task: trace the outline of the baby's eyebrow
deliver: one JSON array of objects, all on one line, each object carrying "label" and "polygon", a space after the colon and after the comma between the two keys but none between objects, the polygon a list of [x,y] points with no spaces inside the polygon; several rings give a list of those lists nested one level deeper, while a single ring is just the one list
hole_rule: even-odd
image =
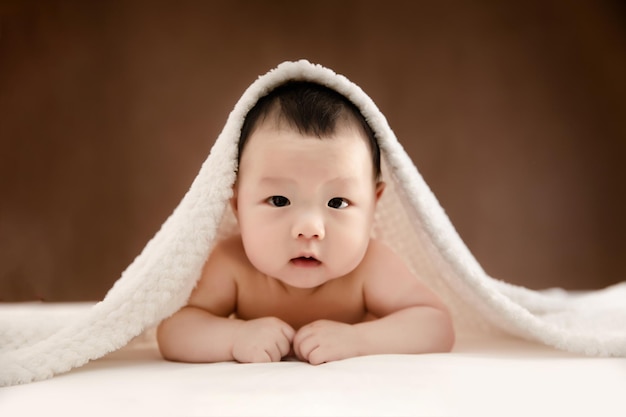
[{"label": "baby's eyebrow", "polygon": [[[298,183],[296,179],[285,177],[266,176],[259,179],[259,185],[268,185],[272,186],[281,185],[290,185]],[[343,186],[355,186],[359,184],[359,178],[352,176],[339,176],[337,177],[329,179],[323,182],[328,185]]]},{"label": "baby's eyebrow", "polygon": [[295,181],[294,179],[283,177],[274,177],[269,176],[265,177],[261,177],[259,182],[262,183],[267,183],[271,185],[275,184],[294,183]]},{"label": "baby's eyebrow", "polygon": [[342,177],[337,177],[330,180],[327,182],[332,184],[337,183],[340,185],[351,185],[355,184],[355,185],[359,183],[359,179],[357,177],[351,176],[340,176]]}]

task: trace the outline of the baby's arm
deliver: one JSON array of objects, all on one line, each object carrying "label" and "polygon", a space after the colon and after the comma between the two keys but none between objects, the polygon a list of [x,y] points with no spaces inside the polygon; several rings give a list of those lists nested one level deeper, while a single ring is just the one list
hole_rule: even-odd
[{"label": "baby's arm", "polygon": [[240,362],[259,362],[278,361],[290,352],[294,331],[287,323],[275,318],[264,318],[247,321],[229,318],[235,309],[237,288],[229,261],[230,255],[224,246],[218,245],[214,250],[206,263],[201,277],[186,306],[160,324],[157,331],[157,339],[161,353],[165,359],[186,362],[215,362],[236,360]]},{"label": "baby's arm", "polygon": [[401,259],[381,243],[373,242],[359,272],[365,275],[363,287],[366,308],[372,319],[353,325],[324,320],[314,322],[300,329],[294,339],[294,350],[299,358],[314,364],[361,355],[392,353],[414,353],[447,352],[452,348],[454,341],[454,333],[450,315],[441,300],[415,277],[411,273]]}]

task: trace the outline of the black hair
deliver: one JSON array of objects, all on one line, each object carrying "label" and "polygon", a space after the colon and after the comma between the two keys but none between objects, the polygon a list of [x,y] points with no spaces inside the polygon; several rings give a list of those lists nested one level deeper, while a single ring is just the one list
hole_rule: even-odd
[{"label": "black hair", "polygon": [[243,150],[248,139],[258,122],[266,117],[274,107],[278,107],[279,115],[302,134],[313,135],[320,138],[333,134],[336,128],[337,120],[346,113],[352,116],[365,132],[372,155],[375,180],[380,180],[381,173],[380,150],[373,131],[357,107],[348,99],[334,90],[316,83],[303,81],[291,81],[279,86],[258,100],[254,107],[246,115],[241,131],[238,147],[238,163],[240,161]]}]

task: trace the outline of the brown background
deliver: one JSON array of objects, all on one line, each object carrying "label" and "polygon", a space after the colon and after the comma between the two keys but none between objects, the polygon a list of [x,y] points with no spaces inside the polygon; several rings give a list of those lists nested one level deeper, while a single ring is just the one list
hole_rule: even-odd
[{"label": "brown background", "polygon": [[377,103],[474,254],[492,276],[531,287],[599,288],[626,278],[625,168],[626,154],[626,34],[620,2],[539,0],[519,2],[477,1],[310,1],[83,2],[35,1],[2,3],[0,25],[0,298],[4,300],[94,300],[102,297],[184,195],[241,92],[260,74],[284,60],[304,58],[329,66],[359,84]]}]

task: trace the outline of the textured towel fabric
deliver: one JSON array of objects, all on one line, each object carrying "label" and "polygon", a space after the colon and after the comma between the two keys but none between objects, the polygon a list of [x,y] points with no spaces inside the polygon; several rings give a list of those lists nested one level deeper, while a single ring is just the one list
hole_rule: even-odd
[{"label": "textured towel fabric", "polygon": [[187,193],[172,214],[109,291],[104,299],[79,316],[68,314],[44,318],[33,313],[0,317],[0,385],[10,385],[44,379],[82,365],[126,345],[132,338],[153,327],[184,305],[200,275],[201,269],[216,240],[236,227],[228,203],[235,178],[239,134],[245,115],[258,99],[277,86],[289,80],[308,80],[325,85],[341,93],[357,105],[377,136],[383,157],[383,173],[387,186],[377,211],[374,233],[403,257],[414,273],[441,296],[451,309],[457,333],[507,333],[569,351],[600,356],[626,356],[626,283],[579,296],[560,291],[538,292],[505,283],[488,277],[460,238],[443,210],[372,100],[356,85],[329,69],[303,61],[284,63],[256,80],[244,93],[231,112],[223,129]]}]

